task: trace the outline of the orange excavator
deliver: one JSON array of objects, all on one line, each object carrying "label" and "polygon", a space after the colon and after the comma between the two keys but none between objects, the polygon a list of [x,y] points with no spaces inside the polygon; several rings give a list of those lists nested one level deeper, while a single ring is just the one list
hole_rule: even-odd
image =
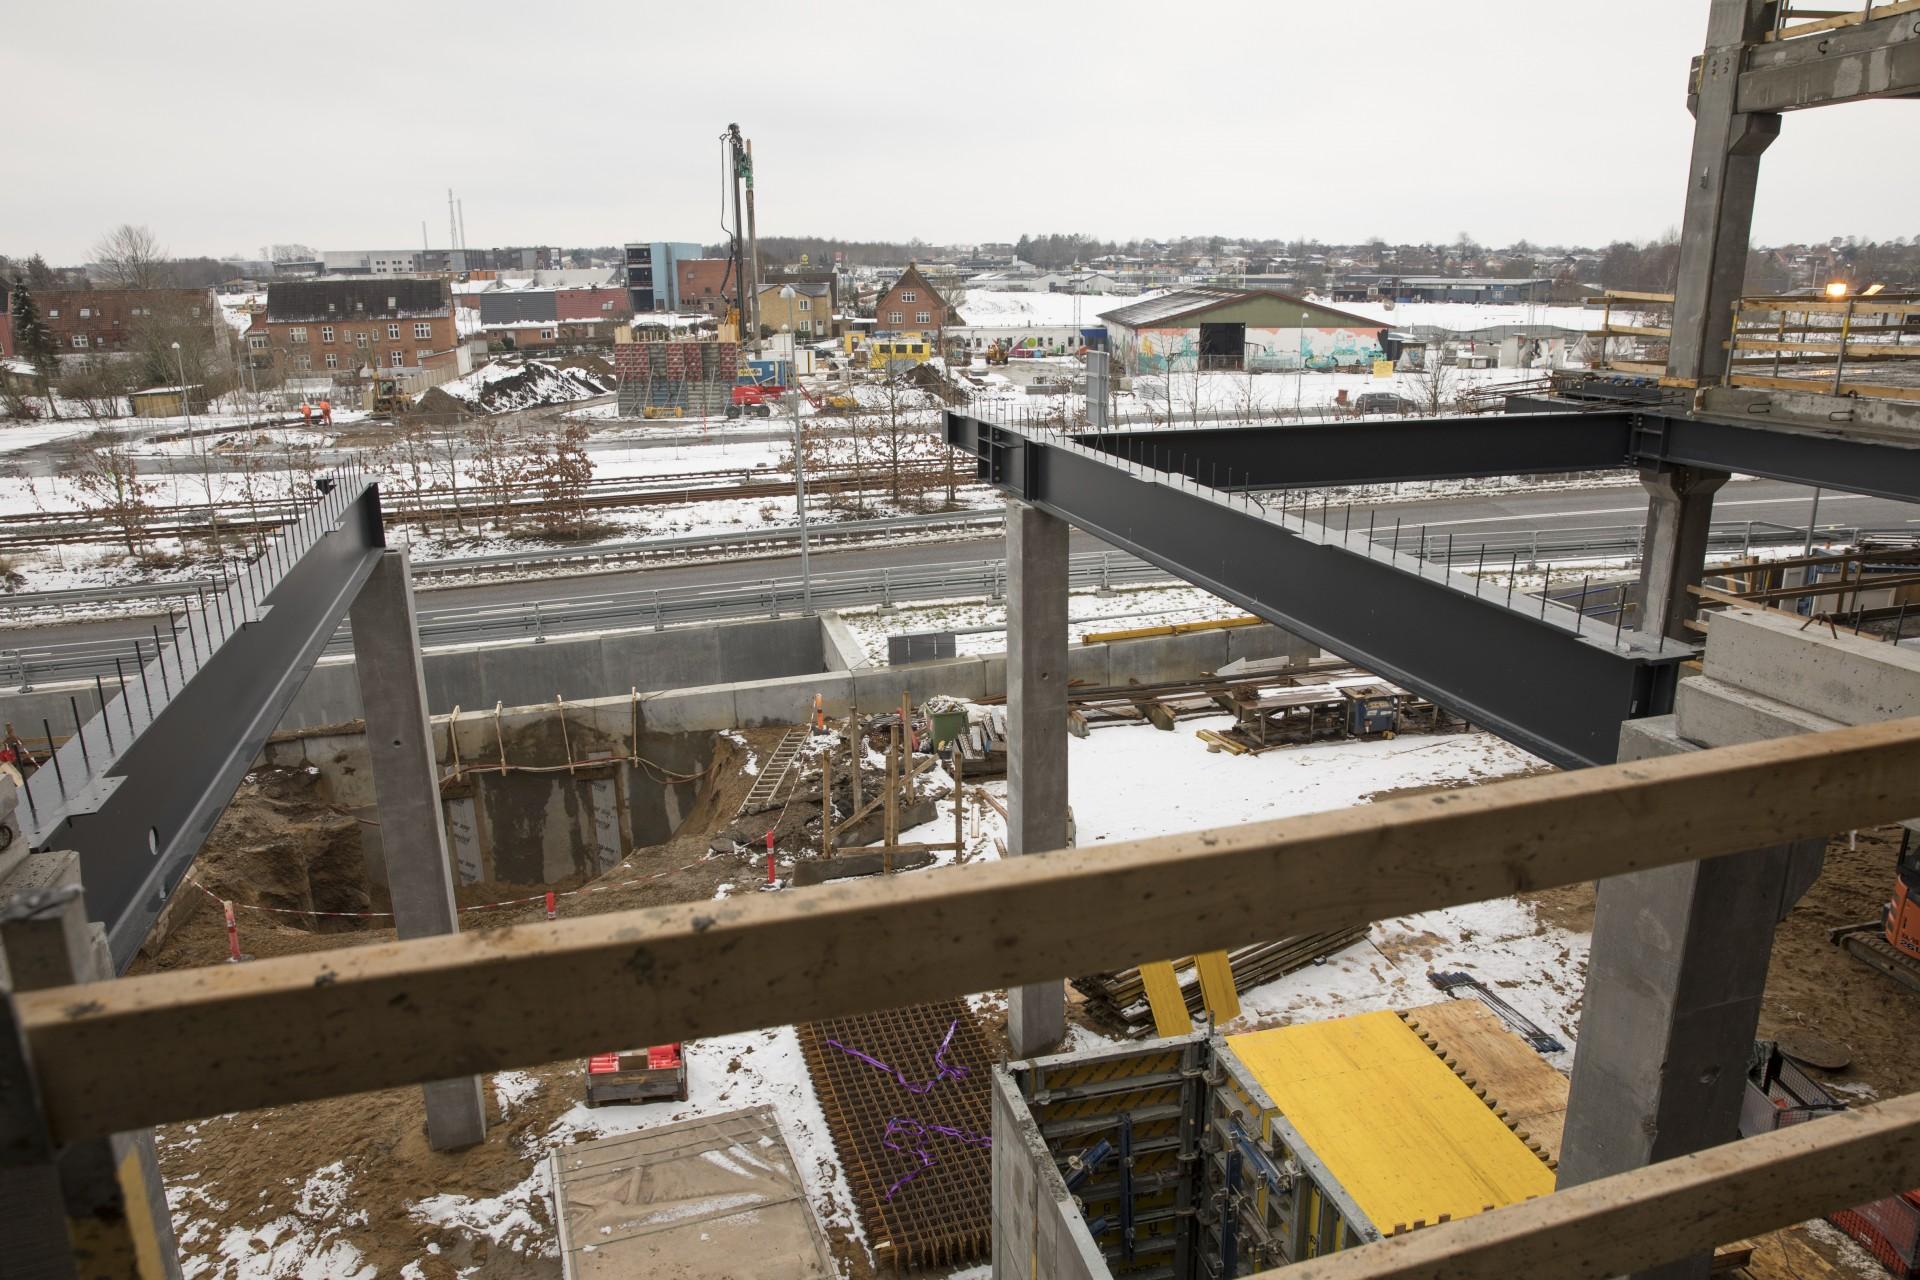
[{"label": "orange excavator", "polygon": [[1901,822],[1902,838],[1891,899],[1883,905],[1880,920],[1830,930],[1830,938],[1870,966],[1920,991],[1920,819]]}]

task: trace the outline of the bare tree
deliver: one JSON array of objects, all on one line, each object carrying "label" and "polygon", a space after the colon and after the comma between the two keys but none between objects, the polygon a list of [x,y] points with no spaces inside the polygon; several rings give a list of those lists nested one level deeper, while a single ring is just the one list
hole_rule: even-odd
[{"label": "bare tree", "polygon": [[1457,369],[1445,362],[1443,348],[1437,343],[1427,345],[1423,353],[1421,369],[1407,376],[1405,385],[1417,413],[1424,416],[1436,416],[1454,410],[1459,394]]},{"label": "bare tree", "polygon": [[124,223],[103,236],[94,246],[93,255],[100,268],[100,283],[125,288],[147,289],[161,287],[169,282],[170,273],[167,267],[167,251],[148,227]]},{"label": "bare tree", "polygon": [[129,556],[138,556],[146,542],[146,529],[153,515],[152,495],[156,487],[152,483],[140,479],[130,449],[124,441],[114,441],[85,449],[77,457],[69,474],[84,511],[111,524],[125,543]]},{"label": "bare tree", "polygon": [[531,478],[534,489],[543,502],[540,518],[543,533],[550,537],[582,537],[590,531],[585,502],[593,475],[593,463],[586,447],[588,432],[585,423],[571,422],[538,442],[533,452]]},{"label": "bare tree", "polygon": [[79,405],[85,415],[96,420],[122,416],[126,409],[126,398],[133,388],[132,369],[126,360],[113,357],[93,357],[63,365],[57,384],[58,393],[62,398]]}]

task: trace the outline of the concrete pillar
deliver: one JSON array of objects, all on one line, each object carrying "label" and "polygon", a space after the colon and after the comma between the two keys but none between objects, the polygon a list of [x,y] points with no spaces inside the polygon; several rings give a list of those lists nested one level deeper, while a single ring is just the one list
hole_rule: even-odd
[{"label": "concrete pillar", "polygon": [[1728,480],[1728,473],[1678,466],[1642,469],[1640,479],[1649,496],[1645,556],[1641,565],[1639,631],[1648,638],[1663,634],[1675,640],[1695,641],[1684,625],[1697,611],[1697,599],[1687,588],[1701,582],[1712,518],[1713,494]]},{"label": "concrete pillar", "polygon": [[1771,25],[1774,0],[1712,0],[1706,44],[1693,109],[1696,119],[1682,227],[1668,370],[1671,376],[1706,385],[1719,382],[1726,371],[1734,305],[1743,292],[1760,157],[1779,132],[1779,114],[1744,114],[1735,112],[1737,85],[1746,46],[1759,41]]},{"label": "concrete pillar", "polygon": [[[1795,895],[1788,871],[1806,851],[1787,845],[1605,879],[1599,883],[1595,925],[1557,1182],[1562,1189],[1736,1140],[1748,1056],[1756,1029],[1776,924]],[[1622,729],[1622,762],[1701,749],[1675,734],[1672,717],[1633,721]],[[1647,1280],[1705,1280],[1710,1270],[1710,1252],[1638,1273]]]},{"label": "concrete pillar", "polygon": [[[19,1275],[39,1280],[56,1277],[131,1276],[146,1280],[178,1280],[182,1272],[151,1129],[74,1142],[58,1149],[53,1164],[1,1170],[0,1256],[20,1265]],[[0,953],[10,990],[29,991],[114,977],[111,960],[86,917],[76,854],[62,851],[32,854],[7,881],[8,898],[0,913]]]},{"label": "concrete pillar", "polygon": [[[418,644],[414,601],[405,549],[387,550],[350,609],[351,630],[375,789],[380,832],[397,934],[403,940],[458,932],[452,872],[440,802]],[[485,1140],[485,1117],[480,1077],[462,1077],[423,1085],[429,1142],[436,1151],[464,1147]]]},{"label": "concrete pillar", "polygon": [[[1068,679],[1068,523],[1026,504],[1010,500],[1006,506],[1005,535],[1008,588],[1007,627],[1009,855],[1026,855],[1065,847],[1068,833],[1067,689]],[[1020,1059],[1052,1050],[1065,1036],[1065,994],[1062,980],[1020,986],[1010,993],[1008,1033],[1011,1056]]]}]

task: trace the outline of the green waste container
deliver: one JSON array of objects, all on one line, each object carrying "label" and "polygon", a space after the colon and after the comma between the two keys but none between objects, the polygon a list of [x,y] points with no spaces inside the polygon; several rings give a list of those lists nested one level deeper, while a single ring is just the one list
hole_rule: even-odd
[{"label": "green waste container", "polygon": [[956,740],[966,729],[969,714],[962,709],[953,711],[931,712],[930,717],[934,746],[944,746]]}]

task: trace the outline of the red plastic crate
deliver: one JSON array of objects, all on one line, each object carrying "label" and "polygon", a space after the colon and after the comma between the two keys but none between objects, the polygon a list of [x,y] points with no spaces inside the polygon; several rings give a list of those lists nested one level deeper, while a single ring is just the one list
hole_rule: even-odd
[{"label": "red plastic crate", "polygon": [[1903,1280],[1920,1280],[1920,1191],[1913,1191],[1832,1214],[1829,1220],[1869,1251],[1893,1275]]}]

